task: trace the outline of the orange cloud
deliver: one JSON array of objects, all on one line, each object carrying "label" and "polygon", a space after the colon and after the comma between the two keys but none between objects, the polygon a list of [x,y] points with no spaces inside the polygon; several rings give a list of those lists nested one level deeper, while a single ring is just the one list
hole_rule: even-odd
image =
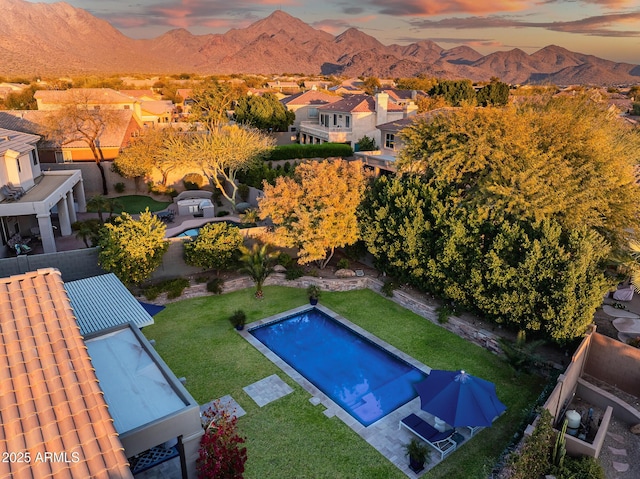
[{"label": "orange cloud", "polygon": [[[516,11],[525,9],[533,3],[531,0],[494,0],[490,1],[478,0],[452,0],[448,1],[436,0],[402,0],[398,2],[390,2],[387,0],[372,0],[372,4],[381,7],[380,13],[399,16],[428,16],[452,13],[459,13],[480,14],[493,13],[503,11]],[[625,1],[623,0],[608,0],[611,1]]]}]

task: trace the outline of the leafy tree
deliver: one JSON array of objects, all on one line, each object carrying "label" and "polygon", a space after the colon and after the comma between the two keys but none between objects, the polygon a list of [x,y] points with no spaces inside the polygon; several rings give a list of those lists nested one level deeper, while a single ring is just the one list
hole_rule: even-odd
[{"label": "leafy tree", "polygon": [[439,96],[435,97],[425,96],[419,96],[416,100],[416,105],[418,108],[418,114],[442,108],[449,107],[448,103],[446,101],[443,97]]},{"label": "leafy tree", "polygon": [[[195,136],[189,146],[188,154],[192,162],[200,166],[203,172],[235,209],[238,186],[236,176],[239,171],[247,170],[258,163],[273,147],[274,140],[270,136],[266,135],[255,129],[245,128],[233,125],[221,127],[209,133]],[[232,193],[227,193],[225,186],[230,189]]]},{"label": "leafy tree", "polygon": [[632,105],[631,114],[635,116],[640,116],[640,103],[636,102],[635,101]]},{"label": "leafy tree", "polygon": [[481,88],[477,93],[477,101],[480,106],[503,106],[508,103],[510,90],[508,84],[498,81],[494,81],[489,84]]},{"label": "leafy tree", "polygon": [[273,267],[279,253],[271,252],[268,244],[262,244],[254,243],[251,249],[241,245],[240,250],[242,254],[240,260],[243,265],[238,271],[247,273],[255,283],[256,287],[255,297],[259,299],[263,297],[263,286],[264,282],[273,271]]},{"label": "leafy tree", "polygon": [[634,102],[640,102],[640,85],[635,85],[630,88],[628,95],[632,100],[633,98]]},{"label": "leafy tree", "polygon": [[97,245],[100,237],[100,231],[103,224],[97,219],[89,219],[82,221],[78,221],[72,224],[72,230],[76,232],[76,238],[81,239],[87,248]]},{"label": "leafy tree", "polygon": [[101,173],[103,195],[108,195],[108,188],[104,168],[102,163],[105,159],[100,144],[100,137],[108,128],[116,125],[123,120],[118,111],[106,108],[95,109],[92,103],[93,95],[92,90],[76,90],[68,95],[69,100],[58,109],[48,112],[45,127],[45,137],[61,146],[80,141],[87,145],[92,152],[96,165]]},{"label": "leafy tree", "polygon": [[205,270],[214,269],[218,272],[230,267],[239,248],[244,241],[239,229],[224,222],[215,222],[208,224],[201,228],[197,237],[184,244],[185,262],[188,264],[204,268]]},{"label": "leafy tree", "polygon": [[322,270],[332,258],[335,248],[355,243],[358,239],[356,209],[362,197],[364,188],[364,175],[361,162],[349,162],[342,160],[303,163],[296,168],[293,178],[281,177],[276,180],[275,186],[265,185],[264,196],[259,202],[260,215],[262,219],[270,217],[274,225],[273,242],[279,246],[300,248],[299,263],[304,264],[316,261]]},{"label": "leafy tree", "polygon": [[469,80],[442,80],[430,89],[428,93],[432,96],[442,96],[448,104],[452,106],[460,106],[464,104],[471,105],[475,104],[476,100],[476,94],[471,81]]},{"label": "leafy tree", "polygon": [[101,225],[104,225],[104,212],[109,210],[110,206],[109,198],[102,195],[97,195],[90,197],[86,204],[89,211],[96,212],[98,213],[99,221]]},{"label": "leafy tree", "polygon": [[12,92],[8,94],[4,100],[4,105],[7,110],[37,110],[37,102],[34,97],[35,92],[40,89],[36,85],[31,85],[18,92]]},{"label": "leafy tree", "polygon": [[374,151],[378,149],[378,147],[374,139],[366,135],[361,138],[360,139],[357,144],[359,149],[359,151]]},{"label": "leafy tree", "polygon": [[168,248],[168,243],[165,239],[166,225],[147,209],[140,216],[138,220],[133,219],[128,213],[123,213],[112,222],[105,224],[99,242],[99,263],[107,272],[112,272],[125,284],[139,284],[149,278],[161,263],[164,254]]},{"label": "leafy tree", "polygon": [[126,178],[133,178],[135,182],[136,193],[138,191],[140,180],[153,172],[154,160],[157,156],[162,146],[163,136],[162,130],[150,129],[145,131],[143,135],[135,139],[125,148],[120,153],[114,160],[113,167],[120,175]]},{"label": "leafy tree", "polygon": [[365,79],[363,83],[363,89],[367,94],[372,95],[381,87],[381,84],[380,79],[374,76],[370,76]]},{"label": "leafy tree", "polygon": [[245,124],[263,130],[286,131],[289,125],[292,125],[295,120],[295,113],[286,109],[273,93],[266,93],[263,95],[248,95],[241,98],[237,102],[235,108],[235,117],[238,123]]},{"label": "leafy tree", "polygon": [[185,164],[190,161],[191,155],[190,145],[192,140],[184,134],[171,129],[164,129],[162,132],[162,142],[156,154],[153,159],[153,165],[160,171],[162,178],[162,185],[166,187],[169,173],[180,166]]},{"label": "leafy tree", "polygon": [[196,87],[192,91],[192,97],[193,102],[190,112],[190,121],[202,123],[208,131],[213,131],[217,129],[228,122],[228,111],[233,109],[234,102],[241,98],[244,92],[242,88],[234,86],[228,82],[220,82],[215,81],[208,81]]},{"label": "leafy tree", "polygon": [[396,87],[400,89],[409,90],[421,90],[427,92],[432,88],[438,83],[437,79],[432,77],[428,77],[423,74],[421,74],[415,77],[401,78],[395,79]]}]

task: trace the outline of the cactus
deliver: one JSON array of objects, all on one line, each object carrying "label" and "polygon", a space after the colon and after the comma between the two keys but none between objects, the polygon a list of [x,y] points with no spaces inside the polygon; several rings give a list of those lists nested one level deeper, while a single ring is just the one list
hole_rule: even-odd
[{"label": "cactus", "polygon": [[557,469],[559,471],[563,470],[564,459],[566,455],[566,446],[565,435],[569,420],[565,419],[561,430],[559,434],[557,435],[552,455],[552,463]]}]

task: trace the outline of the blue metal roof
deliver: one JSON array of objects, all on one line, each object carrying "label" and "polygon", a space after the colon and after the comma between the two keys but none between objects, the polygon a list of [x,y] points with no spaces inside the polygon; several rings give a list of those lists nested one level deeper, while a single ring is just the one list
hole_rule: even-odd
[{"label": "blue metal roof", "polygon": [[113,273],[68,282],[64,285],[70,299],[82,336],[111,328],[115,326],[132,322],[140,328],[153,324],[154,320],[144,308]]}]

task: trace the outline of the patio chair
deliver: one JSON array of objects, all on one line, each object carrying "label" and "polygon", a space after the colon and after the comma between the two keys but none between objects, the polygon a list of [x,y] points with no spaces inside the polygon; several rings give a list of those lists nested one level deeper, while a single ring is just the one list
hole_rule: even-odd
[{"label": "patio chair", "polygon": [[4,185],[0,188],[0,193],[7,199],[13,201],[18,199],[19,195],[8,188],[8,186]]},{"label": "patio chair", "polygon": [[18,187],[14,186],[11,182],[7,182],[7,186],[9,190],[17,194],[19,198],[25,195],[26,191],[22,187]]},{"label": "patio chair", "polygon": [[470,432],[470,437],[473,437],[475,433],[484,428],[481,426],[465,426]]},{"label": "patio chair", "polygon": [[441,432],[419,417],[415,414],[411,414],[400,421],[400,427],[404,427],[412,433],[424,441],[436,450],[440,455],[441,460],[455,450],[457,446],[457,442],[452,437],[455,432],[454,428]]}]

